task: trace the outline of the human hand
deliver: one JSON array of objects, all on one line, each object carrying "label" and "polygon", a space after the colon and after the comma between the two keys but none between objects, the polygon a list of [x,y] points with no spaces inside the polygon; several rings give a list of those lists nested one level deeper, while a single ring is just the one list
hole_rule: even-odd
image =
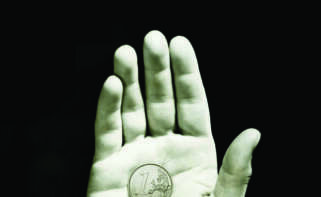
[{"label": "human hand", "polygon": [[172,39],[169,46],[164,36],[159,31],[151,31],[145,37],[143,50],[144,58],[146,98],[144,102],[138,81],[138,69],[136,52],[129,46],[125,45],[116,50],[114,58],[114,69],[115,75],[109,77],[104,84],[99,98],[95,126],[95,154],[90,176],[88,191],[88,197],[129,197],[127,186],[131,173],[138,167],[147,163],[159,164],[166,169],[172,177],[173,185],[172,197],[192,197],[205,196],[228,197],[240,197],[244,196],[250,176],[252,172],[251,165],[252,152],[260,140],[260,133],[254,129],[249,129],[241,133],[232,143],[225,154],[219,175],[217,171],[216,151],[211,129],[209,112],[206,95],[202,82],[195,54],[190,42],[182,36],[178,36]]}]

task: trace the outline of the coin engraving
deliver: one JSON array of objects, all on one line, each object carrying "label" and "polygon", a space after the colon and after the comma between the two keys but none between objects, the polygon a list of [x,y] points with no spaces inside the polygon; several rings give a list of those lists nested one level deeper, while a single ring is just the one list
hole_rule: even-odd
[{"label": "coin engraving", "polygon": [[128,191],[130,197],[170,197],[172,193],[173,187],[172,181],[170,176],[166,169],[156,164],[145,164],[138,167],[134,171],[130,177],[128,185]]}]

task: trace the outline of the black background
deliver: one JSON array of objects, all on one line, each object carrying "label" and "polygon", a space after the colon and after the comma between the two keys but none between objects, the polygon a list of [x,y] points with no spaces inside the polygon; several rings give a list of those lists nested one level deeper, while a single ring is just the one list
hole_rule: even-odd
[{"label": "black background", "polygon": [[[14,24],[9,22],[4,57],[9,60],[6,64],[9,69],[9,75],[3,77],[4,104],[3,111],[6,115],[3,123],[4,133],[3,144],[6,151],[5,159],[12,169],[4,171],[8,174],[6,190],[13,196],[20,191],[26,196],[85,196],[89,172],[93,155],[94,139],[94,120],[97,101],[103,82],[113,72],[113,53],[120,45],[129,44],[137,50],[140,72],[143,68],[142,55],[142,45],[144,36],[151,30],[160,30],[169,40],[177,35],[186,36],[193,44],[199,63],[201,74],[208,98],[211,115],[213,133],[216,144],[219,165],[228,146],[235,137],[246,128],[256,128],[262,132],[261,142],[255,151],[253,159],[253,175],[248,189],[247,196],[275,195],[276,191],[280,192],[289,190],[284,183],[289,165],[286,161],[292,153],[284,137],[291,141],[295,131],[289,131],[290,125],[297,124],[292,118],[298,110],[298,90],[305,75],[298,66],[302,60],[297,50],[300,43],[292,16],[280,14],[276,16],[275,12],[258,10],[254,13],[245,11],[235,13],[233,9],[219,14],[209,12],[203,16],[196,16],[196,12],[154,19],[152,15],[147,15],[141,19],[134,18],[130,15],[112,14],[98,16],[99,20],[84,17],[59,17],[59,13],[43,17],[45,13],[37,14],[29,13],[28,17],[19,16]],[[142,83],[144,76],[140,73]]]}]

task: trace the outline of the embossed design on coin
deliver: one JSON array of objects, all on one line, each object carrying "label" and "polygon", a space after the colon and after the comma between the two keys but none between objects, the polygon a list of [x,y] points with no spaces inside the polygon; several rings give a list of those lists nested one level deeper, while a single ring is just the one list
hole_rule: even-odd
[{"label": "embossed design on coin", "polygon": [[170,197],[172,193],[173,187],[172,181],[170,176],[166,169],[156,164],[145,164],[135,169],[129,180],[128,188],[129,196],[132,197]]}]

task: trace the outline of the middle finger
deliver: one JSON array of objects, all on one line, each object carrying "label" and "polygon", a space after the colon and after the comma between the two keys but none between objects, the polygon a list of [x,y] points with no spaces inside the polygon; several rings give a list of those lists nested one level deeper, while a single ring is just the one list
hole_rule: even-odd
[{"label": "middle finger", "polygon": [[163,135],[169,132],[173,131],[175,123],[175,109],[173,93],[172,80],[171,76],[170,65],[169,50],[167,41],[163,34],[158,31],[150,31],[146,36],[144,40],[144,45],[143,49],[144,57],[145,72],[146,94],[146,100],[147,114],[148,124],[150,131],[152,135]]}]

